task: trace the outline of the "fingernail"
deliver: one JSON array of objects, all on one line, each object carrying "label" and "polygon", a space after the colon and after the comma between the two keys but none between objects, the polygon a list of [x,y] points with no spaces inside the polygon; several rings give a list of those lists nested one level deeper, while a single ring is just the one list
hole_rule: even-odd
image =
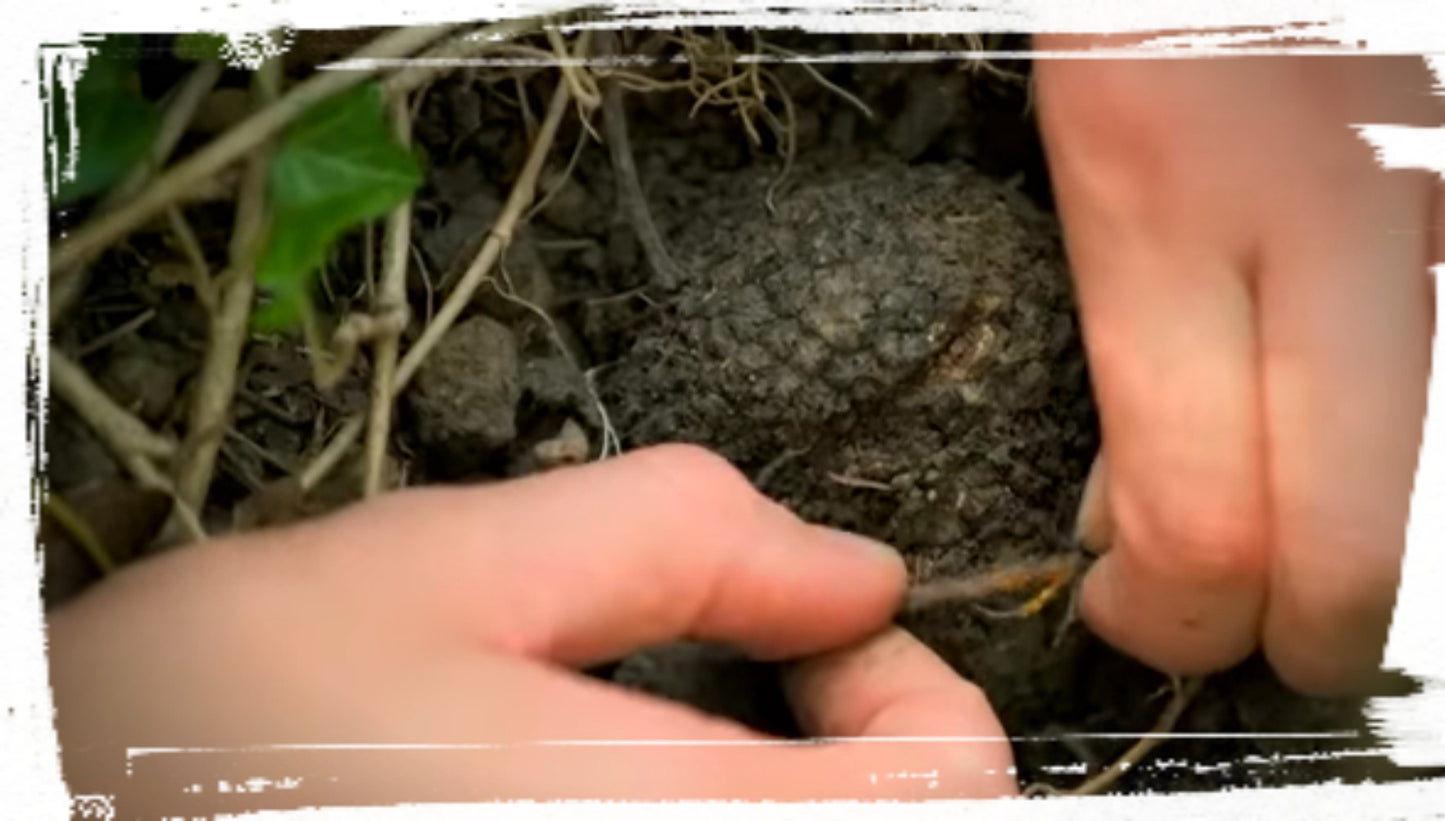
[{"label": "fingernail", "polygon": [[902,564],[902,556],[896,549],[887,544],[852,532],[830,529],[830,533],[836,541],[849,545],[851,549],[862,552],[875,558],[896,564]]},{"label": "fingernail", "polygon": [[1108,550],[1112,541],[1112,521],[1108,510],[1107,465],[1102,450],[1093,462],[1082,493],[1074,527],[1074,540],[1092,553],[1100,554]]}]

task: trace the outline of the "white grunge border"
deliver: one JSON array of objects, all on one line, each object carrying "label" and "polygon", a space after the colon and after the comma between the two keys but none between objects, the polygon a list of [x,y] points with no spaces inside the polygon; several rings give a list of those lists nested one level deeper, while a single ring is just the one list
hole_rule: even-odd
[{"label": "white grunge border", "polygon": [[[6,78],[0,127],[0,173],[7,194],[0,201],[0,247],[11,273],[0,293],[0,351],[0,465],[0,598],[0,805],[6,818],[71,818],[70,800],[61,781],[49,690],[35,536],[38,499],[32,475],[43,463],[43,407],[27,404],[46,393],[47,216],[41,71],[67,70],[55,61],[85,33],[211,31],[231,34],[241,56],[247,34],[279,27],[332,29],[526,16],[574,9],[579,3],[533,0],[481,3],[441,0],[370,4],[329,0],[243,0],[215,5],[178,0],[121,4],[90,0],[21,1],[7,6],[0,59]],[[1445,8],[1436,0],[1001,0],[916,2],[625,0],[601,7],[605,26],[737,25],[842,32],[1147,32],[1141,44],[1095,55],[1193,58],[1224,53],[1376,53],[1425,55],[1434,73],[1437,94],[1445,94]],[[1324,819],[1445,817],[1445,780],[1381,785],[1324,785],[1228,793],[1056,799],[1032,802],[942,802],[914,805],[817,804],[806,806],[703,803],[683,806],[589,803],[487,805],[488,818],[597,817],[774,818],[802,811],[816,818],[857,818],[871,812],[944,819],[1034,816],[1042,818],[1216,818],[1248,813]],[[1397,765],[1445,767],[1445,530],[1445,336],[1437,328],[1425,435],[1412,503],[1403,578],[1385,663],[1422,681],[1424,690],[1412,696],[1374,701],[1368,712]],[[1445,178],[1445,129],[1410,128],[1386,123],[1360,123],[1359,131],[1385,167],[1430,169]],[[471,818],[482,812],[476,808],[438,806],[312,811],[315,816],[355,818]],[[1445,265],[1435,266],[1437,317],[1445,317]],[[959,60],[983,53],[935,55]],[[41,60],[41,46],[51,46],[49,62]]]}]

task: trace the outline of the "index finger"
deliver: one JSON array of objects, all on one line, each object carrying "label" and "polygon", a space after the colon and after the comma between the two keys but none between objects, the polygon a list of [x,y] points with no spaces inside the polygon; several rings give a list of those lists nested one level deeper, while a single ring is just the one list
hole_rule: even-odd
[{"label": "index finger", "polygon": [[1255,649],[1263,611],[1269,559],[1265,440],[1257,365],[1259,351],[1250,281],[1251,200],[1237,187],[1257,175],[1200,174],[1191,164],[1228,154],[1253,156],[1238,145],[1223,145],[1235,106],[1220,96],[1245,73],[1238,61],[1129,62],[1043,62],[1037,67],[1040,116],[1081,310],[1081,321],[1102,427],[1107,469],[1098,468],[1088,502],[1108,509],[1081,522],[1086,531],[1106,526],[1113,546],[1092,568],[1083,589],[1082,612],[1097,634],[1149,665],[1181,674],[1207,672],[1231,666]]},{"label": "index finger", "polygon": [[[871,541],[806,523],[753,489],[744,477],[721,458],[692,446],[666,446],[639,451],[609,461],[484,488],[439,488],[400,493],[315,526],[336,529],[328,541],[340,552],[336,562],[359,587],[385,588],[385,601],[400,612],[427,612],[489,649],[583,666],[613,659],[646,646],[688,637],[728,643],[758,658],[780,658],[816,652],[856,640],[888,624],[901,599],[907,574],[898,553]],[[299,531],[294,539],[320,541]]]}]

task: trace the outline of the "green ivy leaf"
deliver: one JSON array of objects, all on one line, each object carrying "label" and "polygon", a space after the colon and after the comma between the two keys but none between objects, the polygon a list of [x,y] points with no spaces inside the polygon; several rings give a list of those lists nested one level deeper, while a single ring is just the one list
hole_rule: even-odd
[{"label": "green ivy leaf", "polygon": [[262,329],[277,330],[293,325],[307,308],[313,274],[321,267],[332,244],[347,230],[388,213],[416,191],[423,178],[420,160],[396,139],[386,118],[380,88],[370,82],[317,105],[285,133],[270,166],[269,188],[273,223],[268,239],[257,263],[257,284],[266,291],[271,300],[257,315],[257,323]]},{"label": "green ivy leaf", "polygon": [[[61,176],[52,197],[56,205],[69,205],[102,192],[114,185],[144,159],[160,122],[159,111],[140,93],[138,69],[138,38],[110,36],[94,48],[72,93],[55,79],[50,90],[56,129],[47,136],[57,148],[57,157],[66,158],[78,147],[74,177],[67,179]],[[70,116],[73,105],[78,145],[71,145]]]}]

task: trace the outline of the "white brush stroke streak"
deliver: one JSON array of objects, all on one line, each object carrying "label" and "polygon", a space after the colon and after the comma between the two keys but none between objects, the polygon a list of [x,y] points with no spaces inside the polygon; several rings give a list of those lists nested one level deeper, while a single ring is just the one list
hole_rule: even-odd
[{"label": "white brush stroke streak", "polygon": [[1112,821],[1195,821],[1199,819],[1279,818],[1318,821],[1354,821],[1361,819],[1441,818],[1442,791],[1438,782],[1368,786],[1322,785],[1314,787],[1174,796],[1148,795],[1125,799],[1064,797],[1039,802],[943,800],[909,804],[890,803],[816,802],[803,807],[787,803],[675,802],[645,804],[616,802],[491,803],[482,808],[464,805],[405,806],[347,810],[322,808],[291,813],[267,812],[217,818],[255,819],[294,818],[321,821],[333,819],[362,819],[366,821],[408,821],[421,815],[440,821],[483,818],[500,821],[568,821],[581,815],[597,821],[672,821],[720,821],[724,819],[851,821],[862,818],[896,819],[902,817],[924,821],[988,821],[1021,818],[1066,821],[1103,818]]},{"label": "white brush stroke streak", "polygon": [[[38,43],[74,43],[82,32],[185,31],[255,32],[281,26],[316,28],[432,23],[486,16],[498,18],[566,10],[569,2],[508,2],[483,7],[458,0],[413,0],[400,9],[391,4],[345,4],[330,0],[283,0],[204,6],[189,0],[154,0],[136,5],[89,0],[56,0],[46,4],[21,3],[0,29],[0,64],[22,83],[6,83],[7,128],[0,129],[0,178],[7,182],[0,228],[0,249],[21,265],[22,288],[0,288],[0,309],[23,321],[0,323],[3,348],[11,353],[0,366],[0,413],[12,434],[24,430],[24,351],[36,338],[30,321],[45,315],[45,227],[41,128],[33,61]],[[1240,43],[1241,35],[1219,30],[1254,26],[1260,39],[1303,34],[1374,53],[1419,53],[1445,50],[1445,19],[1436,0],[1414,2],[1277,0],[1238,0],[1226,3],[1048,0],[978,2],[969,10],[956,3],[933,3],[918,11],[909,5],[847,4],[865,11],[840,17],[837,3],[713,3],[707,2],[629,2],[632,13],[712,13],[729,23],[840,31],[1147,31],[1216,29],[1188,36],[1156,38],[1153,54],[1212,53]],[[41,631],[28,471],[39,437],[6,436],[0,444],[0,458],[13,468],[0,479],[0,524],[6,549],[0,567],[0,705],[0,750],[7,810],[17,817],[64,818],[64,789],[58,781]],[[1273,812],[1321,818],[1421,817],[1445,803],[1445,783],[1434,782],[1378,786],[1297,788],[1236,794],[1029,803],[1029,815],[1066,818],[1209,818]],[[1428,667],[1432,660],[1415,654],[1431,644],[1442,605],[1436,584],[1415,585],[1422,549],[1411,552],[1390,648],[1389,663],[1409,671]],[[1410,529],[1411,545],[1427,545],[1434,554],[1445,541],[1445,522],[1426,506],[1445,497],[1442,469],[1445,414],[1436,411],[1428,421],[1424,451]],[[572,817],[580,805],[603,817],[637,818],[654,811],[675,819],[679,808],[670,806],[505,804],[487,807],[487,817]],[[1019,805],[952,803],[908,807],[913,817],[987,818],[1018,814]],[[318,811],[324,817],[476,817],[476,808]],[[793,812],[789,807],[705,805],[687,807],[691,819]],[[1442,716],[1417,698],[1378,709],[1413,727]],[[863,807],[819,804],[809,808],[814,817],[860,817]],[[1431,407],[1445,407],[1437,377]],[[43,344],[38,375],[44,384]],[[887,807],[890,818],[902,808]]]},{"label": "white brush stroke streak", "polygon": [[[851,2],[814,0],[715,2],[692,0],[631,0],[606,7],[615,16],[636,18],[641,25],[751,25],[839,32],[1048,31],[1103,32],[1253,29],[1226,35],[1215,33],[1170,38],[1166,47],[1207,48],[1306,34],[1378,52],[1425,53],[1439,48],[1445,19],[1434,0],[1237,0],[1211,3],[1194,0],[1093,0],[989,0],[933,2]],[[93,0],[52,3],[38,23],[44,40],[67,40],[83,29],[111,31],[181,31],[199,28],[228,33],[253,32],[278,26],[305,28],[433,23],[486,16],[509,17],[565,11],[578,5],[562,0],[513,0],[480,6],[455,0],[414,0],[400,9],[390,4],[337,5],[333,0],[279,0],[263,4],[233,3],[200,8],[186,0],[153,0],[144,4],[102,4]]]},{"label": "white brush stroke streak", "polygon": [[1377,163],[1388,169],[1413,169],[1433,171],[1445,182],[1445,128],[1374,124],[1357,126],[1358,134],[1375,149]]},{"label": "white brush stroke streak", "polygon": [[1206,772],[1253,766],[1262,767],[1272,767],[1288,763],[1312,763],[1350,759],[1375,758],[1381,755],[1380,751],[1367,749],[1331,750],[1303,753],[1246,754],[1234,760],[1207,764],[1172,758],[1156,756],[1141,762],[1140,768],[1159,770],[1176,769],[1190,769],[1196,772]]},{"label": "white brush stroke streak", "polygon": [[[0,259],[5,263],[0,283],[0,412],[0,493],[0,808],[0,815],[18,818],[65,818],[68,800],[59,778],[58,749],[53,735],[39,585],[40,566],[34,546],[34,515],[30,472],[42,447],[40,431],[28,429],[26,397],[32,347],[45,348],[42,320],[46,313],[45,254],[47,236],[44,116],[39,88],[42,66],[34,22],[45,8],[28,3],[20,9],[6,9],[6,22],[0,26],[0,69],[6,81],[0,89],[0,112],[5,112],[0,137]],[[44,394],[46,378],[43,361],[38,366],[39,390]],[[67,42],[77,44],[79,31],[70,31]]]},{"label": "white brush stroke streak", "polygon": [[[293,743],[227,747],[199,746],[175,747],[133,747],[126,750],[127,759],[177,755],[258,754],[288,752],[462,751],[544,748],[669,747],[803,747],[846,744],[856,745],[994,743],[1001,739],[996,736],[877,736],[873,737],[819,737],[804,739],[558,739],[535,739],[519,741],[456,743]],[[1340,731],[1260,733],[1197,732],[1157,733],[1067,733],[1045,736],[1014,736],[1007,739],[1012,743],[1040,743],[1066,740],[1342,740],[1360,737],[1355,730]]]},{"label": "white brush stroke streak", "polygon": [[[1441,592],[1445,587],[1445,332],[1440,331],[1440,320],[1445,317],[1445,264],[1433,268],[1435,283],[1437,328],[1433,351],[1433,374],[1428,402],[1427,423],[1412,501],[1402,581],[1385,658],[1386,665],[1404,669],[1421,681],[1422,691],[1407,698],[1375,699],[1367,707],[1367,716],[1380,725],[1379,733],[1396,764],[1419,767],[1445,765],[1445,629],[1440,624]],[[1433,157],[1445,172],[1445,150]],[[1400,143],[1408,156],[1411,139]]]},{"label": "white brush stroke streak", "polygon": [[44,48],[39,55],[42,86],[38,89],[45,102],[45,123],[49,133],[56,134],[60,113],[55,100],[50,98],[53,88],[60,87],[66,119],[65,156],[61,157],[59,141],[49,141],[45,147],[51,170],[49,182],[50,190],[57,190],[61,183],[75,180],[80,148],[80,137],[76,115],[76,86],[88,64],[92,51],[90,47],[81,45]]},{"label": "white brush stroke streak", "polygon": [[242,31],[226,32],[227,41],[221,51],[222,61],[233,68],[239,68],[253,71],[258,69],[268,60],[286,53],[294,41],[295,33],[288,28],[280,32],[280,43],[268,32]]},{"label": "white brush stroke streak", "polygon": [[[1200,54],[1181,51],[1160,54],[1136,49],[1124,50],[1099,50],[1086,52],[1009,50],[929,49],[911,49],[895,51],[856,50],[844,53],[742,54],[735,58],[735,63],[772,65],[794,63],[817,65],[872,63],[906,63],[969,62],[987,58],[997,60],[1058,58],[1104,60],[1126,57],[1134,59],[1197,59]],[[318,66],[319,71],[384,71],[410,66],[465,68],[532,68],[562,66],[591,66],[612,68],[643,67],[664,64],[686,64],[687,56],[679,54],[662,60],[632,55],[580,57],[502,56],[458,58],[345,58]],[[1340,56],[1339,48],[1294,47],[1273,49],[1253,48],[1249,54]],[[600,25],[574,27],[596,29],[613,27]]]},{"label": "white brush stroke streak", "polygon": [[[1394,625],[1387,645],[1385,664],[1406,669],[1421,682],[1422,691],[1406,699],[1374,699],[1367,707],[1367,717],[1376,724],[1392,760],[1403,766],[1445,766],[1445,630],[1437,628],[1440,591],[1445,588],[1445,473],[1445,333],[1439,329],[1445,314],[1445,264],[1432,268],[1435,284],[1437,328],[1433,348],[1433,374],[1428,401],[1427,421],[1412,498],[1407,543]],[[1445,189],[1445,127],[1432,128],[1376,124],[1358,126],[1360,136],[1375,149],[1377,162],[1387,169],[1416,169],[1434,172]],[[1445,96],[1445,56],[1438,55],[1426,60],[1435,78],[1435,94]],[[1445,228],[1445,215],[1437,215],[1432,230]]]}]

